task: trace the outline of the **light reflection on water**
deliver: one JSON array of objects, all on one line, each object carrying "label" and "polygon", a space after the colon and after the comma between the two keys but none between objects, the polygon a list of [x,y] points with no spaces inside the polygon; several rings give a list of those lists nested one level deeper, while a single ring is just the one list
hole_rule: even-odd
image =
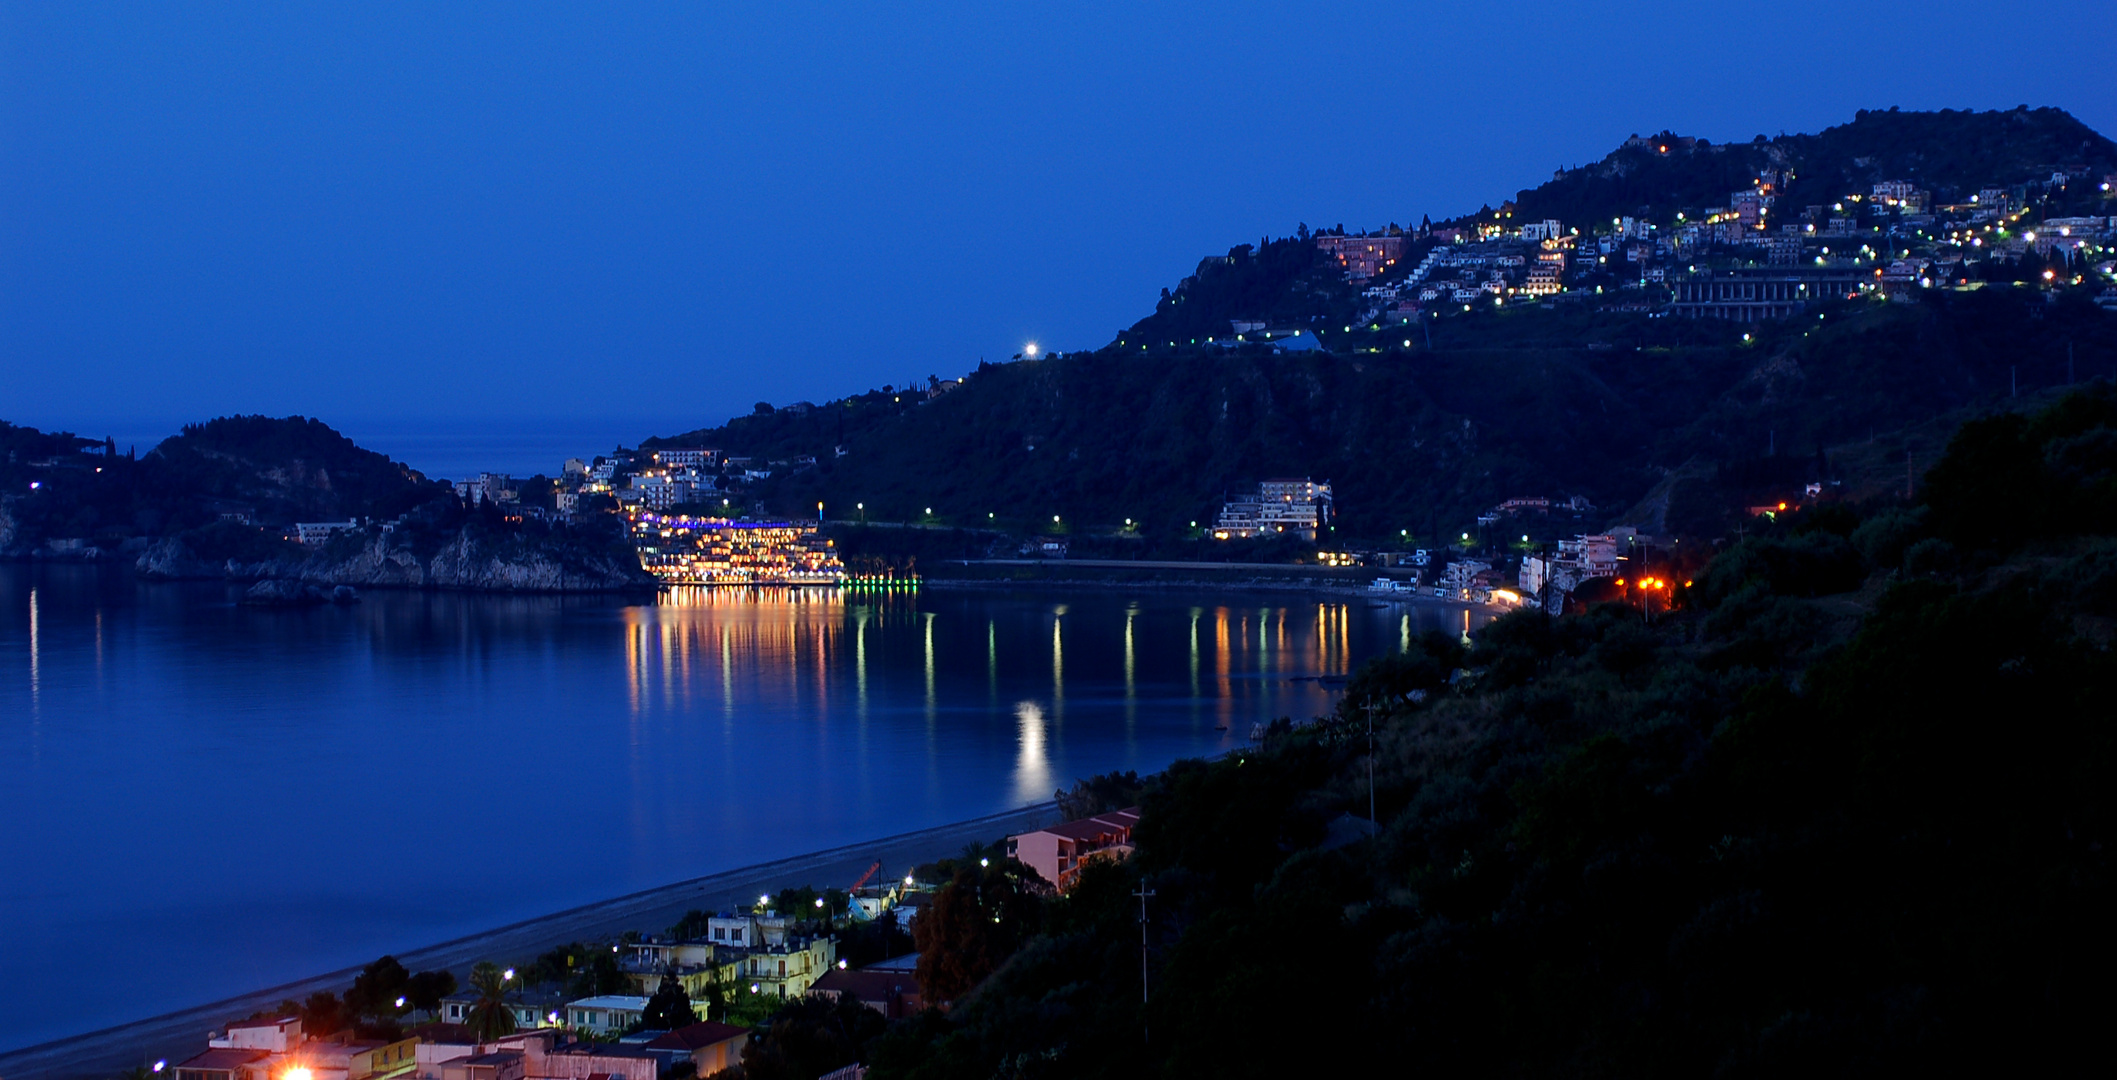
[{"label": "light reflection on water", "polygon": [[[240,608],[222,585],[141,586],[91,569],[0,567],[0,713],[0,865],[31,872],[0,875],[0,951],[24,977],[0,982],[0,1049],[248,990],[596,899],[755,862],[970,817],[1041,799],[1076,778],[1113,769],[1154,770],[1177,758],[1241,746],[1254,723],[1327,711],[1336,690],[1320,682],[1427,629],[1460,631],[1464,619],[1450,608],[1388,606],[1364,600],[1244,599],[1183,594],[678,590],[649,605],[611,599],[372,593],[357,607],[280,611]],[[110,970],[156,970],[155,980],[109,980]]]}]

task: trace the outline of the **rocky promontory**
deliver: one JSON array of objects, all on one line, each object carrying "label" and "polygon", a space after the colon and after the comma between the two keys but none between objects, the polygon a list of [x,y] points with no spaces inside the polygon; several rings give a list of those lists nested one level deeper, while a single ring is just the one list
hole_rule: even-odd
[{"label": "rocky promontory", "polygon": [[247,561],[235,558],[216,560],[200,556],[181,538],[165,538],[152,546],[136,560],[137,573],[151,580],[283,581],[328,590],[337,586],[540,593],[625,591],[656,588],[656,580],[641,568],[630,547],[557,533],[548,536],[480,535],[468,527],[438,540],[374,531],[339,538],[305,557]]}]

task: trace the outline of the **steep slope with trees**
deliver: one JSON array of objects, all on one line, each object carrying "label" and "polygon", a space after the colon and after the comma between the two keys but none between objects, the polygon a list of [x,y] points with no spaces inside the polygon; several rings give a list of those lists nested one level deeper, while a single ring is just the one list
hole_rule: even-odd
[{"label": "steep slope with trees", "polygon": [[[1301,1075],[1317,1068],[1512,1076],[1870,1075],[1963,1070],[2039,1071],[2101,1055],[2099,1019],[2117,1000],[2102,973],[2113,960],[2113,739],[2103,703],[2117,687],[2117,386],[2105,381],[2037,415],[1996,417],[1964,427],[1915,504],[1836,509],[1772,522],[1715,560],[1670,607],[1632,595],[1563,621],[1526,611],[1495,622],[1468,644],[1436,633],[1360,672],[1335,715],[1305,728],[1278,725],[1255,751],[1177,766],[1150,782],[1131,863],[1091,867],[1073,892],[1023,919],[1022,947],[950,1012],[901,1025],[867,1049],[873,1077]],[[1140,887],[1149,888],[1147,1003],[1140,1005]],[[1361,826],[1369,798],[1380,808],[1375,833]]]}]

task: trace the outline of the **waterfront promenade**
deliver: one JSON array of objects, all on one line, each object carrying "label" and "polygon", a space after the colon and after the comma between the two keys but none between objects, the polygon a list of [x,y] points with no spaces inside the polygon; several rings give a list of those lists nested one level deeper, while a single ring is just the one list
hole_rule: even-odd
[{"label": "waterfront promenade", "polygon": [[[469,967],[482,959],[518,965],[555,946],[572,941],[614,937],[626,931],[661,932],[691,909],[718,910],[746,907],[761,893],[808,885],[820,888],[848,886],[879,860],[885,874],[901,874],[911,866],[955,854],[972,841],[987,842],[1058,821],[1056,803],[1042,802],[1002,813],[709,875],[532,919],[455,940],[394,954],[410,970],[449,969],[465,982]],[[360,969],[349,968],[124,1025],[0,1053],[0,1080],[110,1080],[127,1069],[161,1059],[174,1063],[204,1049],[209,1031],[289,999],[299,1000],[318,990],[344,991]]]}]

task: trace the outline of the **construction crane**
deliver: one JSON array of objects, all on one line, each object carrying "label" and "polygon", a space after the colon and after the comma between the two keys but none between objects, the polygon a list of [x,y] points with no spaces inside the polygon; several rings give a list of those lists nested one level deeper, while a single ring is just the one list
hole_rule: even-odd
[{"label": "construction crane", "polygon": [[848,892],[854,894],[879,872],[882,866],[881,862],[878,860],[851,886]]}]

